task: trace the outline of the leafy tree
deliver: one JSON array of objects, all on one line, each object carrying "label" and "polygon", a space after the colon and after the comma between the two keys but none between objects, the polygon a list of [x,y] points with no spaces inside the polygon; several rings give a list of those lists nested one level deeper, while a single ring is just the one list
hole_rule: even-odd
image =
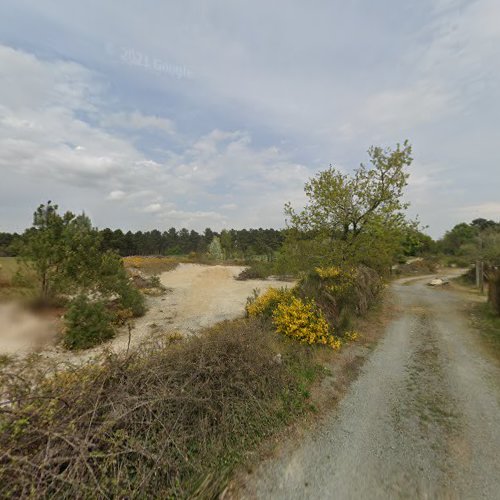
[{"label": "leafy tree", "polygon": [[209,256],[211,259],[220,261],[224,259],[224,256],[219,237],[215,236],[214,236],[209,246],[208,251]]},{"label": "leafy tree", "polygon": [[90,219],[84,214],[76,216],[68,211],[62,216],[57,212],[58,207],[49,201],[46,205],[40,205],[34,215],[33,226],[25,233],[22,250],[22,257],[25,263],[34,270],[39,279],[41,300],[47,302],[59,294],[69,295],[80,294],[99,296],[104,299],[118,295],[123,307],[131,309],[135,316],[144,313],[144,302],[141,294],[130,284],[120,256],[111,250],[104,251],[100,232],[92,226]]},{"label": "leafy tree", "polygon": [[405,233],[403,242],[402,243],[402,251],[405,256],[413,256],[432,253],[436,252],[436,242],[428,235],[416,228],[412,227],[408,227],[408,229]]},{"label": "leafy tree", "polygon": [[223,252],[225,258],[227,259],[232,257],[233,251],[233,244],[232,240],[231,233],[225,229],[224,228],[221,232],[220,237],[220,242]]},{"label": "leafy tree", "polygon": [[440,248],[445,254],[452,255],[459,255],[461,250],[462,245],[472,242],[479,233],[479,227],[465,223],[461,223],[454,226],[451,230],[447,232],[439,243]]},{"label": "leafy tree", "polygon": [[308,200],[304,209],[297,213],[289,203],[284,207],[290,227],[295,230],[288,233],[288,244],[299,245],[301,240],[314,240],[314,252],[308,260],[339,264],[347,262],[352,263],[364,263],[382,271],[388,267],[401,248],[403,236],[409,225],[403,215],[407,205],[402,198],[409,174],[405,170],[412,162],[411,147],[406,140],[403,145],[397,144],[395,149],[384,149],[380,147],[372,147],[368,150],[371,166],[362,165],[354,171],[353,175],[345,174],[333,167],[319,173],[305,184],[305,193]]},{"label": "leafy tree", "polygon": [[39,280],[41,300],[46,301],[58,291],[67,280],[64,264],[68,256],[65,233],[75,217],[72,213],[68,212],[61,217],[57,212],[58,206],[52,204],[50,200],[46,205],[41,204],[33,215],[33,227],[25,232],[24,243],[21,249],[21,257],[27,265],[33,268]]}]

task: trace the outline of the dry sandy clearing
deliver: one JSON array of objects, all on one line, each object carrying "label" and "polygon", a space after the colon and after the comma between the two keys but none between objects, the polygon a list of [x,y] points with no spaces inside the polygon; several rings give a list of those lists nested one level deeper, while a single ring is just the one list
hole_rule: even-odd
[{"label": "dry sandy clearing", "polygon": [[[270,287],[290,286],[291,283],[271,280],[258,280],[238,281],[234,279],[244,268],[240,266],[210,266],[195,264],[181,264],[172,271],[162,273],[160,277],[162,284],[170,290],[167,294],[157,297],[147,297],[148,310],[145,316],[136,320],[131,333],[131,347],[153,335],[172,332],[191,334],[224,320],[233,319],[243,315],[247,297],[251,295],[254,289],[264,290]],[[32,352],[38,352],[49,357],[69,361],[84,360],[99,354],[104,347],[116,351],[126,349],[129,341],[128,333],[125,328],[111,341],[98,348],[74,354],[69,353],[54,345],[54,331],[56,327],[54,320],[35,317],[32,313],[18,311],[14,314],[10,308],[15,306],[5,306],[0,311],[0,354],[24,356]]]}]

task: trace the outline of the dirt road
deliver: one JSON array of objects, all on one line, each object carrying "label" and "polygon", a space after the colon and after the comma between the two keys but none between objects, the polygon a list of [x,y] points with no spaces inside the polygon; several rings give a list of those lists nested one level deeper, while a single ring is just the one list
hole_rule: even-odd
[{"label": "dirt road", "polygon": [[463,297],[444,288],[436,289],[427,287],[424,280],[412,280],[406,284],[396,283],[393,288],[401,309],[401,315],[394,320],[364,366],[361,373],[335,411],[301,443],[285,445],[277,457],[264,462],[256,471],[243,497],[271,498],[275,499],[334,498],[342,499],[435,498],[500,498],[500,366],[483,348],[462,313]]}]

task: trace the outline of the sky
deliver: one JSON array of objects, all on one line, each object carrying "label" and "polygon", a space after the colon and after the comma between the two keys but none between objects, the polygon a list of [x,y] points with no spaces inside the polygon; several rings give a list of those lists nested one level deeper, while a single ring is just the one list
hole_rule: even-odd
[{"label": "sky", "polygon": [[141,1],[3,0],[0,4],[0,231],[19,231],[30,225],[34,209],[48,199],[58,203],[62,210],[85,211],[96,226],[137,230],[179,228],[284,227],[283,203],[290,201],[298,208],[304,203],[303,185],[307,179],[332,165],[347,174],[367,160],[366,151],[371,144],[389,147],[408,139],[414,147],[406,198],[411,204],[409,216],[417,216],[428,233],[437,238],[454,224],[480,217],[500,220],[500,5],[499,0],[350,0],[273,0],[145,0]]}]

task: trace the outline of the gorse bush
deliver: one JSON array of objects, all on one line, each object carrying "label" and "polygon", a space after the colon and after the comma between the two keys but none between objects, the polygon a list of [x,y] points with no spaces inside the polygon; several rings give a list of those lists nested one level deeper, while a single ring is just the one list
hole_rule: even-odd
[{"label": "gorse bush", "polygon": [[304,343],[328,345],[335,349],[340,348],[340,340],[334,336],[323,313],[313,300],[303,300],[295,295],[295,290],[270,288],[263,295],[256,295],[248,300],[246,310],[248,315],[271,319],[273,326],[277,332]]},{"label": "gorse bush", "polygon": [[277,332],[281,333],[289,337],[310,345],[315,344],[327,345],[335,349],[341,348],[341,342],[330,331],[329,325],[322,312],[312,300],[305,302],[301,299],[293,296],[290,301],[280,302],[273,311],[272,320]]},{"label": "gorse bush", "polygon": [[362,265],[356,268],[348,267],[331,266],[329,267],[318,267],[303,276],[296,287],[296,294],[304,300],[313,299],[323,312],[330,326],[338,332],[349,330],[352,317],[366,313],[371,304],[374,303],[383,285],[381,278],[375,271]]},{"label": "gorse bush", "polygon": [[65,316],[66,329],[64,339],[64,346],[70,349],[84,349],[92,347],[106,340],[111,339],[114,335],[114,330],[112,324],[112,316],[101,301],[91,301],[86,297],[81,295],[73,300]]},{"label": "gorse bush", "polygon": [[248,316],[262,316],[267,318],[271,318],[274,310],[281,302],[289,302],[293,297],[293,292],[285,288],[278,289],[274,288],[270,288],[261,295],[258,295],[257,291],[254,292],[254,296],[249,298],[247,302],[246,311]]}]

